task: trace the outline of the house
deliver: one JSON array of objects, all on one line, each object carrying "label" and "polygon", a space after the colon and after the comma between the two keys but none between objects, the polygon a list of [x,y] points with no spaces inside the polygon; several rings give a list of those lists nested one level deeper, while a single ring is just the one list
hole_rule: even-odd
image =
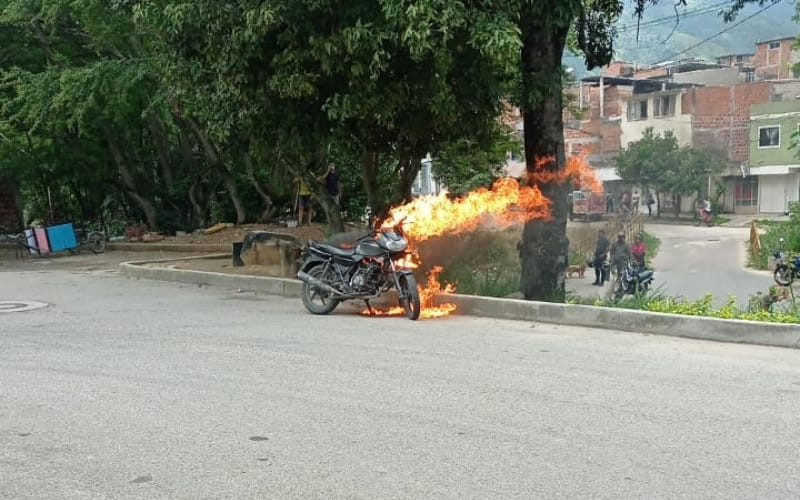
[{"label": "house", "polygon": [[744,53],[742,54],[729,54],[717,57],[717,63],[719,66],[730,67],[749,68],[753,67],[753,60],[755,56],[755,53]]},{"label": "house", "polygon": [[794,37],[785,37],[756,43],[756,53],[752,60],[755,71],[755,77],[757,81],[768,80],[777,80],[794,78],[793,65],[800,62],[800,53],[793,48],[796,38]]},{"label": "house", "polygon": [[5,178],[0,178],[0,232],[6,231],[9,232],[16,232],[22,230],[22,215],[19,191],[18,187],[11,179]]},{"label": "house", "polygon": [[753,212],[766,213],[781,213],[788,212],[789,204],[800,200],[800,160],[797,149],[792,148],[797,139],[795,135],[800,129],[800,100],[771,102],[752,105],[750,109],[750,156],[749,163],[741,169],[743,178],[735,194],[736,202],[749,201],[747,205]]}]

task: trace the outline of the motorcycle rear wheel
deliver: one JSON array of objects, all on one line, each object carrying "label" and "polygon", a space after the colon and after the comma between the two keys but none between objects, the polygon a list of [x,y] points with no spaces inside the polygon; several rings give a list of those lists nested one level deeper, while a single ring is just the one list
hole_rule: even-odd
[{"label": "motorcycle rear wheel", "polygon": [[406,313],[406,317],[411,320],[416,320],[419,318],[421,311],[421,302],[419,292],[416,281],[413,275],[404,275],[399,278],[400,290],[400,295],[403,297],[400,302]]},{"label": "motorcycle rear wheel", "polygon": [[[303,282],[301,290],[301,296],[303,304],[310,313],[317,315],[325,315],[330,313],[338,306],[339,301],[333,298],[331,293],[319,289],[308,283]],[[309,275],[324,282],[328,282],[333,273],[329,269],[326,274],[324,265],[319,265],[312,268],[308,271]]]},{"label": "motorcycle rear wheel", "polygon": [[776,268],[773,274],[774,281],[781,286],[787,286],[791,285],[794,280],[794,274],[791,269],[787,266],[781,266]]}]

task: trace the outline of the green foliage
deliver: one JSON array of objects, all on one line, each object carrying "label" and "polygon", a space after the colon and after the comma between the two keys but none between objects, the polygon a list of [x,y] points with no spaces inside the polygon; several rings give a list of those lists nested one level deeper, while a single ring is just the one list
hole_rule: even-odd
[{"label": "green foliage", "polygon": [[718,308],[713,307],[714,298],[710,293],[700,299],[692,300],[667,296],[657,290],[635,297],[627,297],[618,301],[599,299],[584,299],[573,297],[569,303],[640,310],[651,312],[695,316],[734,320],[746,320],[764,322],[800,324],[800,309],[791,308],[787,311],[770,311],[764,310],[760,307],[743,310],[738,307],[736,300],[733,296],[722,306]]},{"label": "green foliage", "polygon": [[651,127],[643,132],[642,138],[623,149],[617,159],[617,172],[623,180],[655,190],[660,193],[669,193],[700,196],[707,187],[708,177],[722,171],[725,163],[712,152],[679,145],[677,139],[671,131],[666,131],[663,135],[655,132]]},{"label": "green foliage", "polygon": [[520,156],[522,149],[522,144],[512,131],[499,124],[487,130],[483,136],[472,139],[463,139],[447,143],[433,158],[433,170],[437,179],[447,186],[449,192],[457,196],[480,187],[488,187],[500,176],[509,154]]},{"label": "green foliage", "polygon": [[[768,258],[779,249],[783,249],[789,255],[793,255],[800,254],[800,203],[791,203],[789,208],[790,210],[790,216],[789,221],[783,222],[774,221],[767,224],[767,229],[766,233],[760,235],[762,251],[756,260],[751,254],[751,261],[757,269],[767,270]],[[783,238],[783,242],[779,241]]]}]

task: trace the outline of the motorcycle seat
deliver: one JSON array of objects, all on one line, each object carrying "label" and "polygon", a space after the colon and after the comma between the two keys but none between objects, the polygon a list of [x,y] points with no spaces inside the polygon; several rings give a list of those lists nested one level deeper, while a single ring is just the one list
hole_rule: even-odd
[{"label": "motorcycle seat", "polygon": [[338,247],[322,243],[312,243],[311,246],[316,249],[329,254],[342,257],[353,257],[356,248],[345,249],[339,248]]},{"label": "motorcycle seat", "polygon": [[643,271],[639,272],[639,280],[643,280],[651,278],[653,276],[654,272],[650,270],[646,270],[648,271]]}]

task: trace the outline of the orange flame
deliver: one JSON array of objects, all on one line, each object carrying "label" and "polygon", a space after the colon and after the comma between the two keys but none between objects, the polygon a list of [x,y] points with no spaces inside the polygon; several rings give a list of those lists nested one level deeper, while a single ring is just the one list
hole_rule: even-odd
[{"label": "orange flame", "polygon": [[550,203],[536,186],[521,186],[515,179],[505,178],[497,181],[490,190],[481,188],[453,201],[444,194],[424,196],[391,210],[390,215],[384,223],[383,227],[391,227],[403,220],[404,233],[411,240],[419,242],[444,234],[458,234],[476,229],[485,216],[489,216],[495,224],[507,227],[517,222],[540,218],[545,219],[551,216]]},{"label": "orange flame", "polygon": [[[419,287],[421,309],[419,318],[428,319],[442,317],[452,314],[457,308],[455,304],[449,303],[444,303],[439,305],[435,305],[435,299],[438,294],[449,294],[455,292],[455,286],[451,284],[442,285],[438,280],[438,276],[444,268],[436,266],[429,272],[425,287]],[[405,309],[399,306],[395,306],[387,310],[383,310],[374,308],[362,310],[361,314],[365,316],[377,316],[381,317],[390,316],[401,316],[405,315]]]},{"label": "orange flame", "polygon": [[581,190],[590,190],[601,194],[604,190],[602,183],[596,176],[594,171],[587,161],[585,154],[567,157],[565,168],[561,170],[550,170],[545,168],[555,163],[555,157],[545,157],[536,159],[534,172],[525,173],[526,183],[533,185],[555,183],[559,184],[569,181],[579,185]]}]

